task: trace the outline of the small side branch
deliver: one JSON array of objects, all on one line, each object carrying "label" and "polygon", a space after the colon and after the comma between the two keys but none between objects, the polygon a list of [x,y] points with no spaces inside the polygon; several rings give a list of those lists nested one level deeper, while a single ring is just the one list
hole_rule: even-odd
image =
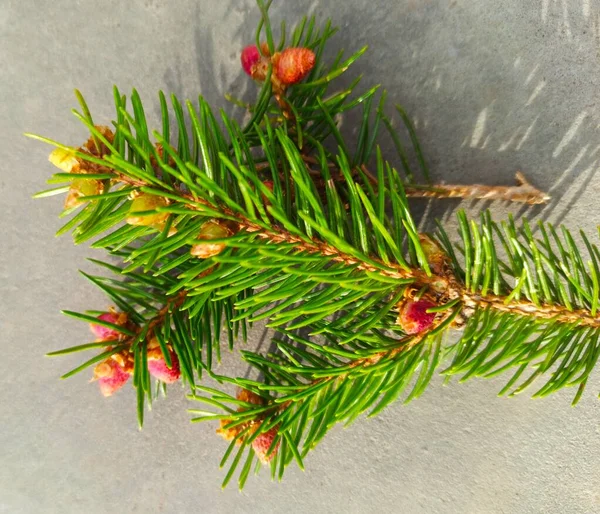
[{"label": "small side branch", "polygon": [[479,184],[467,185],[461,185],[439,184],[431,186],[427,186],[405,185],[405,192],[408,197],[421,198],[436,198],[440,199],[451,198],[477,199],[490,200],[501,200],[528,204],[533,205],[546,203],[550,200],[550,196],[536,188],[527,181],[521,172],[516,172],[517,186],[488,186]]},{"label": "small side branch", "polygon": [[[541,191],[528,182],[522,172],[518,171],[516,175],[517,186],[489,186],[480,184],[466,185],[439,184],[431,185],[404,184],[405,193],[407,197],[418,198],[428,198],[447,199],[452,198],[475,199],[508,201],[533,205],[546,203],[552,198],[547,194]],[[364,165],[359,167],[372,184],[376,185],[378,181],[374,174]],[[317,160],[310,156],[302,156],[307,165],[318,164]],[[336,171],[335,180],[345,180],[342,174],[336,169],[335,165],[330,163],[329,167]],[[314,176],[320,178],[322,172],[309,168],[309,172]]]}]

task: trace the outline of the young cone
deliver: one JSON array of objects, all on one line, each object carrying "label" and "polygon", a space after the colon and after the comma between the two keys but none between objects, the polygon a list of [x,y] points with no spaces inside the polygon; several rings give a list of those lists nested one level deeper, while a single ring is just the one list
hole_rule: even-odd
[{"label": "young cone", "polygon": [[70,209],[79,205],[85,201],[85,196],[89,196],[102,194],[105,188],[103,182],[99,180],[82,178],[75,178],[72,182],[64,204],[64,209]]},{"label": "young cone", "polygon": [[[100,342],[119,338],[123,334],[115,329],[98,324],[90,323],[90,329]],[[97,316],[98,320],[107,322],[115,325],[124,326],[127,322],[127,316],[125,313],[107,312]]]},{"label": "young cone", "polygon": [[425,234],[419,234],[419,241],[426,257],[428,263],[432,272],[438,274],[443,274],[448,260],[446,253],[441,249],[435,241]]},{"label": "young cone", "polygon": [[190,252],[193,256],[204,259],[218,255],[227,247],[223,242],[210,243],[208,241],[215,239],[223,239],[232,235],[234,231],[232,227],[223,222],[212,220],[202,224],[197,240],[202,240],[207,242],[197,244],[192,246]]},{"label": "young cone", "polygon": [[48,159],[51,163],[62,171],[66,173],[76,173],[79,169],[79,162],[73,151],[62,149],[64,148],[57,148],[51,152]]},{"label": "young cone", "polygon": [[[244,424],[231,427],[226,427],[232,421],[229,419],[221,419],[220,426],[215,432],[228,441],[231,441],[248,425]],[[253,405],[264,405],[265,401],[263,398],[248,390],[244,389],[240,389],[236,395],[236,399]],[[238,408],[238,412],[242,412],[247,409],[242,406]],[[242,440],[238,440],[237,445],[241,444]]]},{"label": "young cone", "polygon": [[94,380],[98,381],[100,392],[106,397],[110,396],[123,387],[129,379],[131,375],[124,370],[116,361],[110,358],[96,366],[94,370]]},{"label": "young cone", "polygon": [[435,313],[428,313],[427,310],[436,306],[434,303],[424,299],[415,301],[408,299],[401,305],[398,319],[398,323],[406,334],[413,335],[418,334],[430,328],[435,320]]},{"label": "young cone", "polygon": [[262,397],[246,389],[241,389],[236,396],[237,399],[241,401],[255,405],[264,405],[265,401]]},{"label": "young cone", "polygon": [[252,447],[256,453],[260,461],[264,464],[268,464],[275,456],[279,448],[279,440],[275,445],[275,446],[271,452],[269,451],[278,433],[278,427],[274,427],[269,430],[257,436],[252,443]]},{"label": "young cone", "polygon": [[159,212],[152,214],[140,215],[139,213],[146,211],[152,211],[158,208],[167,206],[169,202],[166,198],[159,196],[147,194],[144,193],[134,198],[130,207],[129,214],[126,220],[128,224],[136,226],[151,226],[164,224],[169,217],[169,213],[165,212]]},{"label": "young cone", "polygon": [[254,66],[258,63],[261,58],[260,53],[256,45],[248,45],[242,50],[241,57],[241,62],[244,72],[250,76],[252,76],[252,70]]},{"label": "young cone", "polygon": [[175,383],[181,376],[180,363],[176,354],[170,346],[167,346],[171,362],[171,367],[169,367],[165,359],[157,339],[154,336],[148,344],[148,369],[151,375],[157,379],[168,384]]},{"label": "young cone", "polygon": [[281,83],[287,86],[292,85],[304,79],[310,72],[314,66],[315,62],[315,54],[309,48],[287,48],[278,55],[274,57],[275,65],[275,72],[277,77]]}]

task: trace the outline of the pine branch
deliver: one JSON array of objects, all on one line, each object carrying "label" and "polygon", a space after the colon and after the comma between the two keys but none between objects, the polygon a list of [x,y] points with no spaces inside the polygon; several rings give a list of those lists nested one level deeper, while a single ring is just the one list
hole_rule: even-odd
[{"label": "pine branch", "polygon": [[[444,359],[440,357],[438,346],[431,366],[419,365],[408,367],[409,373],[396,378],[399,366],[393,358],[409,359],[413,348],[420,352],[427,348],[427,339],[435,341],[446,327],[452,327],[455,319],[473,309],[468,315],[463,337],[443,352],[446,357],[452,357],[452,363],[443,373],[448,375],[463,374],[463,379],[478,376],[493,376],[514,367],[517,371],[500,393],[506,393],[513,387],[512,395],[520,393],[546,373],[551,377],[533,396],[545,396],[563,387],[578,386],[574,404],[581,397],[589,376],[600,353],[598,318],[593,318],[593,327],[582,326],[576,316],[580,313],[566,314],[567,308],[522,301],[506,305],[508,296],[478,294],[479,304],[459,303],[417,336],[401,339],[387,349],[358,347],[341,349],[338,341],[330,339],[330,345],[319,345],[285,332],[304,346],[304,350],[280,342],[278,346],[283,355],[275,354],[263,357],[245,351],[245,360],[269,378],[265,383],[236,379],[232,382],[257,394],[267,391],[273,394],[260,410],[246,411],[233,415],[232,410],[216,417],[203,411],[198,420],[222,419],[222,433],[227,437],[238,434],[252,422],[267,431],[276,427],[277,434],[290,445],[295,444],[294,454],[305,456],[334,424],[344,419],[353,420],[379,400],[373,415],[399,396],[415,373],[420,374],[414,390],[407,396],[407,402],[420,394]],[[281,474],[291,460],[288,452],[275,460]],[[517,381],[529,366],[535,371],[518,386]],[[471,291],[481,289],[481,282],[470,282]],[[475,294],[464,288],[463,298],[473,298]],[[204,401],[204,396],[195,394],[192,399]],[[358,397],[348,392],[361,389]],[[248,438],[248,446],[257,450]],[[305,350],[314,351],[311,357]],[[481,308],[484,300],[488,308]],[[342,363],[339,358],[351,360]],[[538,322],[532,322],[532,314]],[[366,379],[372,373],[374,378]],[[329,416],[323,421],[326,412]]]},{"label": "pine branch", "polygon": [[[334,424],[343,420],[348,424],[355,420],[361,413],[373,407],[372,416],[400,395],[407,386],[414,372],[423,364],[426,372],[421,372],[406,400],[413,400],[422,393],[439,361],[442,351],[440,333],[398,342],[389,350],[373,352],[369,356],[357,358],[353,353],[327,346],[320,346],[291,333],[285,333],[304,348],[278,340],[279,349],[287,355],[292,367],[286,367],[248,353],[244,356],[250,364],[258,367],[274,381],[267,383],[238,379],[233,382],[252,391],[238,397],[254,399],[250,405],[214,389],[198,386],[197,393],[209,393],[211,398],[195,393],[190,398],[210,405],[226,407],[226,415],[212,414],[204,410],[191,409],[192,414],[200,414],[193,421],[221,419],[220,435],[242,445],[241,451],[248,446],[250,456],[256,452],[264,463],[271,462],[272,471],[278,470],[279,478],[294,458],[302,468],[302,460]],[[320,354],[322,363],[301,368],[301,374],[310,381],[284,385],[277,381],[277,374],[300,372],[296,360],[314,361],[315,354]],[[279,451],[272,453],[272,460],[261,449],[261,445],[255,443],[257,434],[271,433],[276,428],[276,437],[271,445],[272,449],[281,444]],[[231,478],[239,461],[234,461],[225,479]],[[225,406],[229,403],[239,407],[237,411]],[[331,367],[323,368],[322,362],[331,361]],[[275,393],[276,397],[264,397],[265,393]],[[215,377],[229,382],[226,377]],[[432,341],[428,344],[424,343],[427,338]]]},{"label": "pine branch", "polygon": [[[234,456],[223,484],[227,484],[240,465],[239,486],[243,487],[256,457],[280,477],[293,460],[303,467],[303,458],[336,422],[350,423],[367,410],[373,416],[407,391],[405,402],[422,395],[435,372],[465,379],[514,372],[501,393],[519,394],[537,380],[546,380],[533,396],[544,396],[566,387],[577,387],[573,403],[578,403],[600,354],[600,250],[581,232],[579,245],[568,230],[540,222],[536,235],[527,223],[494,223],[486,210],[478,224],[459,212],[459,236],[456,245],[440,225],[436,238],[417,232],[407,197],[499,199],[535,204],[549,199],[517,173],[518,186],[432,185],[416,132],[405,110],[395,106],[405,134],[398,134],[386,112],[386,92],[378,94],[378,86],[357,93],[360,78],[341,91],[330,92],[331,83],[365,52],[365,47],[344,60],[342,51],[330,66],[323,62],[324,45],[335,32],[328,21],[319,29],[313,15],[276,43],[267,13],[270,3],[258,2],[263,17],[256,33],[257,45],[242,51],[244,70],[262,86],[244,127],[221,112],[219,120],[202,96],[196,104],[159,93],[162,131],[149,131],[141,99],[135,90],[129,99],[114,87],[115,117],[110,128],[96,125],[81,93],[76,93],[82,109],[73,113],[90,131],[90,139],[78,148],[34,136],[57,147],[49,159],[61,169],[48,182],[68,185],[42,192],[39,197],[67,193],[63,216],[72,216],[57,233],[72,231],[75,243],[87,242],[121,260],[120,266],[95,261],[118,277],[83,275],[105,292],[116,310],[64,313],[92,324],[97,341],[53,352],[51,356],[93,349],[102,352],[63,376],[70,376],[93,365],[102,391],[111,394],[133,376],[141,425],[146,402],[152,402],[161,387],[182,377],[192,390],[191,398],[219,411],[194,410],[196,420],[221,420],[220,434],[231,441],[221,465]],[[274,351],[265,355],[243,350],[241,356],[260,377],[254,380],[215,374],[211,361],[220,358],[221,331],[226,332],[230,350],[258,319],[277,331]],[[353,149],[339,130],[338,118],[354,108],[363,110]],[[382,125],[386,128],[397,150],[400,174],[383,155],[378,144]],[[202,384],[203,375],[243,388],[235,397]],[[409,163],[414,160],[426,185],[418,185]],[[443,340],[450,331],[461,331],[449,342]],[[151,388],[151,376],[157,377],[157,390]]]}]

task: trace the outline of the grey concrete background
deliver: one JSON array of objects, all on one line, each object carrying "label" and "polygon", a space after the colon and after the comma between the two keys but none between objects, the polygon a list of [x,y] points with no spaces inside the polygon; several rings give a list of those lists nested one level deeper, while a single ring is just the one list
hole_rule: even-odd
[{"label": "grey concrete background", "polygon": [[[307,460],[307,473],[291,468],[282,483],[272,483],[266,474],[250,479],[242,494],[232,487],[221,493],[222,474],[217,466],[226,444],[214,435],[214,425],[189,425],[184,394],[174,388],[168,401],[158,401],[142,432],[137,431],[133,393],[126,389],[111,399],[103,399],[84,373],[62,383],[56,377],[80,362],[81,355],[55,360],[43,358],[46,351],[89,341],[86,327],[59,316],[58,309],[105,308],[105,299],[81,279],[76,272],[95,251],[53,238],[62,199],[30,200],[52,170],[46,160],[49,149],[20,135],[28,130],[71,143],[81,142],[84,132],[68,110],[75,105],[72,89],[82,89],[98,121],[111,120],[111,86],[117,83],[125,92],[135,85],[150,107],[159,88],[192,98],[201,92],[215,105],[223,105],[223,93],[251,94],[253,86],[239,73],[238,52],[251,39],[259,15],[252,1],[68,0],[2,0],[0,8],[0,96],[2,102],[0,183],[2,242],[0,246],[0,388],[0,513],[216,512],[594,513],[600,512],[599,415],[597,374],[580,405],[572,410],[568,392],[542,401],[495,398],[503,380],[442,387],[438,379],[421,399],[407,406],[396,404],[372,421],[361,420],[347,430],[336,428]],[[353,73],[364,72],[366,84],[383,82],[393,101],[401,102],[414,118],[433,176],[451,182],[511,183],[514,171],[521,168],[537,186],[552,192],[555,200],[546,208],[523,210],[516,206],[492,205],[495,218],[503,218],[508,210],[596,232],[598,212],[600,142],[598,92],[600,84],[600,5],[597,0],[406,0],[326,2],[274,0],[273,18],[294,20],[307,11],[330,17],[343,28],[332,44],[352,50],[368,43],[372,48]],[[454,202],[441,207],[423,203],[414,206],[429,221],[435,214],[445,217],[461,204],[474,214],[482,205]],[[223,364],[243,372],[232,355]]]}]

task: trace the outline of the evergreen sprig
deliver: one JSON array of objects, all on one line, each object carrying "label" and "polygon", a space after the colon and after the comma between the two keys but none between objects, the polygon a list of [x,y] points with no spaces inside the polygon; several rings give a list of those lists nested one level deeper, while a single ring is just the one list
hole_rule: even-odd
[{"label": "evergreen sprig", "polygon": [[[48,354],[57,355],[97,349],[101,352],[62,377],[66,378],[95,364],[99,378],[119,365],[123,381],[132,374],[141,426],[145,408],[165,385],[165,378],[152,387],[150,364],[159,359],[174,377],[177,371],[190,389],[190,398],[209,407],[192,410],[194,421],[219,420],[221,434],[231,441],[220,466],[230,461],[224,484],[240,469],[239,484],[242,488],[257,456],[280,478],[292,460],[303,468],[303,460],[336,422],[350,423],[366,411],[372,417],[402,395],[406,403],[421,395],[436,372],[465,379],[514,373],[500,393],[518,394],[538,379],[546,380],[533,396],[545,396],[564,387],[577,387],[573,404],[579,400],[600,353],[599,279],[600,251],[582,232],[580,245],[566,228],[540,223],[536,229],[510,219],[498,225],[485,210],[479,223],[458,212],[459,237],[455,241],[441,226],[434,236],[419,233],[410,211],[409,196],[501,198],[536,203],[548,199],[519,176],[519,187],[503,188],[433,185],[413,127],[401,106],[395,109],[406,133],[399,135],[386,111],[386,93],[375,87],[359,93],[359,77],[343,90],[331,92],[331,85],[366,49],[345,58],[341,51],[332,64],[323,63],[324,46],[335,31],[329,20],[319,29],[315,17],[304,18],[288,36],[284,24],[276,45],[268,16],[268,4],[258,1],[262,16],[256,35],[263,84],[255,104],[248,106],[250,118],[243,126],[222,111],[216,114],[204,99],[183,102],[160,91],[161,129],[150,131],[139,94],[134,90],[129,99],[114,87],[115,118],[110,128],[96,125],[81,94],[76,92],[82,110],[73,112],[90,132],[90,140],[78,148],[33,135],[57,148],[50,159],[62,169],[48,180],[62,186],[39,193],[37,197],[68,193],[64,216],[71,216],[57,234],[72,232],[75,244],[92,241],[92,247],[106,250],[116,264],[92,260],[112,275],[82,275],[104,291],[123,318],[100,317],[102,311],[66,312],[111,336]],[[268,354],[241,350],[241,356],[255,372],[255,379],[217,375],[213,363],[220,360],[223,339],[231,350],[260,319],[276,332]],[[278,76],[281,57],[288,48],[312,52],[312,67],[301,82],[285,85]],[[362,110],[357,140],[353,144],[339,131],[338,116],[356,109]],[[384,126],[398,151],[400,173],[383,155],[378,144]],[[202,379],[207,376],[223,385],[242,388],[236,396],[207,386]],[[404,140],[408,142],[419,172],[414,172]],[[446,338],[450,330],[461,330],[459,337]]]}]

